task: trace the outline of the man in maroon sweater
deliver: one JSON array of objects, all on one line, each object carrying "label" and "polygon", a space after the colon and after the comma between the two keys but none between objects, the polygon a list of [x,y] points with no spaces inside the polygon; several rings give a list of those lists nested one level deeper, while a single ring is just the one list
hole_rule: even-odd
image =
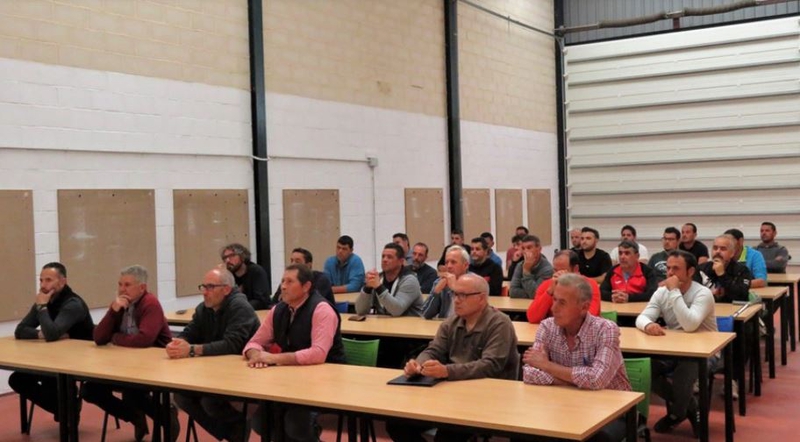
[{"label": "man in maroon sweater", "polygon": [[[94,330],[94,340],[97,345],[112,343],[117,346],[141,348],[154,346],[163,347],[172,340],[172,336],[161,306],[156,296],[147,290],[147,271],[143,266],[133,265],[122,270],[119,278],[117,295],[103,318]],[[145,415],[154,417],[155,413],[150,392],[139,388],[115,386],[101,383],[85,382],[81,394],[84,400],[94,404],[110,414],[134,425],[136,442],[142,441],[148,431]],[[172,435],[177,436],[177,425],[172,424]],[[121,391],[122,399],[115,397],[113,391]]]}]

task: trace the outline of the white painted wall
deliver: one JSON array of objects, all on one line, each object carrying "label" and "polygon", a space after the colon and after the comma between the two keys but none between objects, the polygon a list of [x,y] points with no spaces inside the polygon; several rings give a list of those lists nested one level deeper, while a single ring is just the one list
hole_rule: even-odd
[{"label": "white painted wall", "polygon": [[[59,260],[57,189],[155,189],[158,280],[152,285],[166,311],[193,306],[201,300],[199,296],[175,298],[174,232],[172,190],[177,189],[249,189],[251,202],[253,184],[251,158],[249,94],[241,90],[122,74],[4,59],[0,59],[0,189],[32,189],[33,196],[36,266],[29,275],[36,282],[39,268],[47,262]],[[12,335],[17,321],[0,323],[0,336]],[[92,311],[96,322],[104,313],[104,308]],[[209,257],[210,266],[216,264],[217,256]],[[0,376],[0,386],[6,380]]]}]

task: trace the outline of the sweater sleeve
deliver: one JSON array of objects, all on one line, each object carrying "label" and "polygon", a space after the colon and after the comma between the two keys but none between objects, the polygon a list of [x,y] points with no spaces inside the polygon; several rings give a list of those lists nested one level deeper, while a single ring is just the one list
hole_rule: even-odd
[{"label": "sweater sleeve", "polygon": [[365,315],[369,314],[372,307],[373,296],[372,290],[367,288],[368,287],[363,287],[360,292],[356,299],[355,304],[355,311],[357,315]]},{"label": "sweater sleeve", "polygon": [[671,308],[678,322],[683,330],[687,332],[693,332],[698,329],[705,319],[714,312],[714,298],[706,288],[702,288],[702,291],[696,295],[692,303],[691,307],[687,306],[684,298],[679,289],[670,290],[666,293],[667,299],[667,308]]},{"label": "sweater sleeve", "polygon": [[421,297],[419,283],[414,275],[408,275],[403,277],[398,282],[399,285],[393,297],[389,291],[381,286],[376,295],[381,306],[392,316],[403,316],[409,308],[415,301]]},{"label": "sweater sleeve", "polygon": [[116,330],[118,330],[121,319],[124,313],[124,309],[116,312],[109,308],[104,316],[94,329],[93,334],[93,338],[97,346],[98,345],[105,345],[112,341],[112,338]]},{"label": "sweater sleeve", "polygon": [[348,292],[356,292],[363,286],[365,279],[365,271],[363,263],[360,258],[354,255],[348,267],[348,275],[346,285]]},{"label": "sweater sleeve", "polygon": [[52,320],[46,310],[43,310],[38,313],[38,319],[41,325],[41,330],[45,340],[49,342],[58,340],[70,330],[72,326],[85,319],[89,312],[82,305],[78,298],[73,297],[65,301],[54,321]]},{"label": "sweater sleeve", "polygon": [[523,267],[524,261],[518,264],[515,269],[511,281],[509,291],[509,296],[512,298],[526,298],[530,299],[530,296],[528,296],[522,282],[523,274]]},{"label": "sweater sleeve", "polygon": [[38,339],[38,334],[37,327],[39,326],[38,313],[34,304],[26,315],[17,326],[15,330],[15,339]]},{"label": "sweater sleeve", "polygon": [[232,302],[226,314],[225,327],[222,339],[208,343],[203,343],[203,356],[209,356],[227,354],[239,354],[253,334],[253,325],[257,318],[254,311],[249,303],[236,303]]},{"label": "sweater sleeve", "polygon": [[547,291],[548,287],[550,287],[551,283],[543,283],[538,288],[536,294],[527,311],[527,318],[530,323],[537,324],[546,318],[552,306],[552,296]]},{"label": "sweater sleeve", "polygon": [[139,319],[137,325],[138,329],[138,333],[134,334],[127,334],[119,332],[114,333],[112,339],[113,344],[118,346],[142,348],[153,346],[156,342],[163,327],[165,320],[163,311],[159,302],[153,297],[136,308],[142,310],[138,312]]},{"label": "sweater sleeve", "polygon": [[656,321],[661,315],[661,307],[662,299],[666,294],[666,288],[662,287],[657,290],[652,296],[644,310],[637,316],[635,325],[639,330],[644,331],[649,324]]}]

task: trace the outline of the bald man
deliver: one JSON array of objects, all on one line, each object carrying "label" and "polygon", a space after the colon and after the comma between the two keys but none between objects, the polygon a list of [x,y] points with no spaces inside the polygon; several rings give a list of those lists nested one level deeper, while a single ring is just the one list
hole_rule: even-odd
[{"label": "bald man", "polygon": [[[453,291],[455,315],[445,320],[440,326],[434,339],[418,357],[407,362],[403,372],[409,377],[419,375],[454,381],[467,379],[492,378],[513,380],[517,379],[519,359],[516,334],[508,316],[488,305],[489,285],[481,276],[469,273],[455,280]],[[404,422],[388,421],[387,430],[393,441],[424,441],[421,435],[428,427],[410,425]],[[436,434],[435,441],[468,441],[472,433],[462,433],[441,427]]]},{"label": "bald man", "polygon": [[[167,355],[172,359],[233,354],[241,354],[246,344],[259,328],[259,321],[253,308],[245,295],[239,291],[232,273],[222,268],[214,268],[206,273],[199,287],[203,295],[203,302],[198,305],[190,322],[179,335],[166,346]],[[229,401],[219,397],[192,393],[175,393],[174,398],[175,404],[182,409],[207,431],[219,440],[239,441],[244,440],[245,424],[240,412],[232,407]]]}]

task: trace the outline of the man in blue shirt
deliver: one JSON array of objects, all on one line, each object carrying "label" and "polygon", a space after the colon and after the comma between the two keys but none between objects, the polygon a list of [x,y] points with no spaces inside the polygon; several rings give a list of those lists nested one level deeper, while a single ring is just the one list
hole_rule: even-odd
[{"label": "man in blue shirt", "polygon": [[736,247],[734,258],[745,265],[749,269],[753,279],[750,281],[750,288],[755,288],[766,287],[767,283],[767,273],[766,264],[764,259],[760,252],[748,246],[744,246],[744,236],[742,231],[734,228],[726,231],[724,235],[730,235],[733,239]]},{"label": "man in blue shirt", "polygon": [[344,235],[337,240],[335,255],[326,259],[324,266],[324,272],[332,284],[333,294],[340,293],[359,292],[365,279],[365,271],[363,263],[360,257],[353,253],[354,244],[353,240],[350,236]]}]

